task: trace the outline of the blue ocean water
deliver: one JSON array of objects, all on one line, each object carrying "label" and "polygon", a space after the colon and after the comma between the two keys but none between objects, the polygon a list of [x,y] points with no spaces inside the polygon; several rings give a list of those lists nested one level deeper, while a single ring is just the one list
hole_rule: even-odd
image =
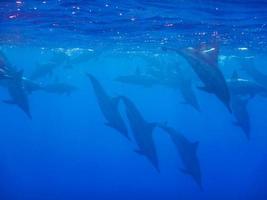
[{"label": "blue ocean water", "polygon": [[[266,57],[267,33],[267,2],[263,0],[188,0],[173,0],[159,1],[141,0],[115,1],[93,0],[56,0],[52,1],[22,0],[0,0],[0,98],[1,125],[0,146],[0,200],[41,200],[60,199],[103,200],[118,199],[141,200],[146,199],[173,200],[177,199],[184,200],[263,200],[267,199],[267,114],[267,61]],[[124,101],[119,99],[117,110],[120,114],[127,128],[130,141],[117,130],[105,124],[108,120],[98,104],[106,98],[97,99],[96,91],[86,73],[92,74],[110,97],[127,97],[132,101],[146,122],[153,122],[173,128],[192,143],[199,142],[195,149],[201,172],[201,186],[188,173],[183,172],[185,165],[183,155],[192,166],[193,161],[189,157],[193,150],[179,151],[167,132],[158,127],[153,130],[152,137],[155,144],[159,167],[159,173],[146,157],[137,153],[138,145],[131,122],[136,120],[140,135],[147,135],[147,130],[138,123],[137,116],[130,118]],[[248,94],[236,95],[235,91],[231,92],[231,102],[236,96],[245,98],[245,109],[232,107],[233,113],[229,112],[220,99],[210,91],[206,92],[198,89],[204,83],[194,69],[195,65],[203,67],[202,72],[207,76],[206,81],[216,81],[218,77],[212,67],[218,68],[227,84],[233,80],[233,73],[238,72],[238,81],[250,81],[263,91],[250,93],[248,87],[244,89]],[[190,82],[199,106],[199,110],[186,103],[181,88],[184,78]],[[193,46],[204,58],[194,55],[199,63],[190,63],[190,59],[179,54],[178,50]],[[28,113],[12,103],[15,97],[21,102],[26,95],[29,106]],[[250,118],[244,125],[235,123],[239,118],[247,120],[245,110]],[[262,75],[262,79],[249,71],[250,66]],[[36,87],[31,91],[27,89],[27,80]],[[250,125],[249,138],[245,135],[247,130],[241,129]],[[112,116],[113,111],[107,106],[103,109]],[[2,65],[4,70],[4,78],[1,77]],[[15,96],[10,87],[15,87]],[[12,102],[3,102],[11,98]],[[126,77],[123,82],[119,77]],[[133,81],[130,77],[138,78]]]}]

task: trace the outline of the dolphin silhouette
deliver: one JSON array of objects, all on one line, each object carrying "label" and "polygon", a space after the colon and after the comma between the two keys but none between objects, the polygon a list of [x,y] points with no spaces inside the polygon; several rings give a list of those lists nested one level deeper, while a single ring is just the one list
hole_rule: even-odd
[{"label": "dolphin silhouette", "polygon": [[239,77],[238,73],[235,70],[232,75],[231,79],[227,80],[227,83],[230,91],[232,95],[240,95],[245,97],[250,96],[248,97],[253,97],[256,95],[262,96],[265,97],[267,96],[267,88],[263,87],[263,86],[253,81],[245,79]]},{"label": "dolphin silhouette", "polygon": [[218,53],[219,51],[218,46],[215,45],[210,48],[203,45],[202,47],[196,48],[189,47],[184,49],[164,48],[164,50],[171,50],[176,52],[180,55],[185,58],[186,61],[190,64],[192,68],[204,85],[204,86],[197,88],[204,91],[210,93],[214,94],[227,108],[231,113],[230,100],[230,93],[225,79],[223,75],[218,66]]},{"label": "dolphin silhouette", "polygon": [[177,150],[177,151],[180,156],[184,166],[184,169],[181,169],[181,172],[188,175],[192,176],[192,177],[201,189],[203,189],[202,186],[202,175],[200,167],[199,160],[197,154],[198,144],[200,143],[196,142],[192,143],[182,134],[177,131],[173,128],[169,127],[165,124],[161,124],[157,126],[165,131],[170,137]]},{"label": "dolphin silhouette", "polygon": [[250,137],[250,117],[247,109],[248,99],[249,98],[245,98],[238,95],[232,95],[231,101],[232,111],[233,109],[233,114],[236,120],[237,121],[233,124],[241,128],[246,136],[246,137],[249,141]]},{"label": "dolphin silhouette", "polygon": [[113,128],[119,132],[128,139],[130,140],[128,133],[127,127],[126,126],[119,111],[118,105],[119,101],[119,97],[110,97],[106,92],[97,79],[92,75],[88,73],[87,74],[87,75],[90,80],[94,90],[97,100],[99,106],[102,113],[107,121],[105,124],[106,125],[112,128]]},{"label": "dolphin silhouette", "polygon": [[141,155],[146,157],[152,164],[159,173],[159,166],[157,154],[155,144],[154,145],[153,132],[154,130],[157,125],[157,123],[150,123],[144,120],[142,116],[134,104],[129,98],[123,96],[119,97],[121,98],[125,105],[126,114],[129,122],[129,124],[132,130],[134,138],[137,144],[138,148],[135,152]]},{"label": "dolphin silhouette", "polygon": [[13,75],[13,78],[8,81],[7,88],[11,98],[10,100],[4,100],[3,102],[7,104],[16,105],[22,110],[23,110],[30,119],[32,118],[29,106],[27,91],[26,91],[24,86],[22,77],[23,73],[23,71],[20,71]]}]

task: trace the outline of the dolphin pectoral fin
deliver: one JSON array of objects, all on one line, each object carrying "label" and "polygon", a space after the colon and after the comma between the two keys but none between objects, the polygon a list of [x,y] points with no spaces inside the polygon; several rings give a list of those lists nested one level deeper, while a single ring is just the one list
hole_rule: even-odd
[{"label": "dolphin pectoral fin", "polygon": [[213,91],[211,89],[204,86],[200,86],[196,88],[199,88],[197,89],[204,91],[208,93],[213,93]]},{"label": "dolphin pectoral fin", "polygon": [[12,100],[2,100],[3,103],[11,105],[17,104]]}]

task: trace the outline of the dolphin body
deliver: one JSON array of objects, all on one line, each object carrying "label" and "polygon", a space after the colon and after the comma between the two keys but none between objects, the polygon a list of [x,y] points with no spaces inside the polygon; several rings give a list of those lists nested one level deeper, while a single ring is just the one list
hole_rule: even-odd
[{"label": "dolphin body", "polygon": [[239,78],[239,77],[236,71],[234,71],[232,75],[231,79],[227,80],[227,82],[230,92],[234,95],[239,95],[253,97],[256,95],[267,97],[267,88],[265,88],[259,84],[253,81],[248,80]]},{"label": "dolphin body", "polygon": [[181,169],[181,172],[188,175],[192,176],[192,177],[201,189],[202,189],[202,175],[200,167],[199,160],[197,154],[198,144],[200,143],[196,142],[192,143],[182,134],[178,132],[173,128],[169,127],[165,125],[159,125],[159,127],[167,133],[168,133],[177,150],[177,151],[180,156],[184,166],[184,169]]},{"label": "dolphin body", "polygon": [[32,117],[30,111],[27,93],[24,86],[23,75],[23,71],[17,71],[9,62],[7,58],[2,51],[1,53],[0,51],[0,68],[3,69],[8,76],[9,78],[3,82],[0,83],[7,88],[10,96],[12,98],[9,100],[4,100],[3,102],[7,104],[13,105],[17,105],[20,109],[24,111],[27,116],[31,119]]},{"label": "dolphin body", "polygon": [[64,94],[69,95],[75,91],[79,90],[78,89],[78,88],[72,85],[65,83],[54,83],[47,85],[43,86],[43,91],[50,93],[59,94]]},{"label": "dolphin body", "polygon": [[43,85],[41,83],[33,81],[25,77],[22,77],[22,79],[24,86],[25,90],[30,94],[31,94],[36,91],[43,91],[44,89]]},{"label": "dolphin body", "polygon": [[192,86],[192,82],[190,78],[185,76],[185,75],[180,67],[177,66],[175,70],[176,70],[176,77],[173,78],[177,81],[177,86],[180,92],[181,93],[184,100],[183,104],[191,105],[194,108],[198,111],[200,111],[200,107],[196,96]]},{"label": "dolphin body", "polygon": [[3,102],[7,104],[16,105],[22,110],[24,111],[27,116],[31,119],[32,117],[30,111],[27,92],[24,86],[22,77],[23,71],[20,71],[13,75],[13,78],[8,81],[7,88],[11,98],[10,100],[4,100]]},{"label": "dolphin body", "polygon": [[250,129],[251,131],[250,124],[250,117],[247,109],[248,99],[246,98],[242,98],[241,96],[237,95],[232,95],[231,101],[232,111],[233,109],[233,114],[236,120],[237,121],[233,124],[241,128],[246,136],[246,137],[249,141],[250,137]]},{"label": "dolphin body", "polygon": [[102,113],[107,121],[105,124],[109,127],[113,128],[119,132],[128,139],[130,139],[128,135],[128,131],[126,126],[119,111],[118,105],[119,101],[119,97],[110,97],[106,92],[99,82],[95,77],[90,74],[86,74],[90,80],[94,90],[100,109]]},{"label": "dolphin body", "polygon": [[198,102],[194,91],[192,87],[192,82],[189,77],[185,77],[185,73],[182,69],[182,68],[177,65],[175,67],[170,69],[164,70],[163,69],[154,67],[149,69],[148,73],[156,79],[160,85],[170,88],[179,90],[184,100],[183,104],[185,104],[190,105],[198,111],[200,111],[200,107]]},{"label": "dolphin body", "polygon": [[153,137],[153,132],[155,128],[158,125],[155,123],[149,123],[143,119],[143,118],[138,110],[132,101],[126,97],[120,97],[124,103],[125,105],[126,113],[129,123],[130,126],[132,130],[134,138],[137,144],[138,148],[138,149],[134,151],[140,155],[145,156],[152,164],[159,173],[159,166],[157,154],[155,145]]},{"label": "dolphin body", "polygon": [[36,67],[29,77],[29,79],[34,80],[38,79],[43,78],[49,75],[51,76],[53,72],[57,66],[58,65],[54,62],[50,61],[50,62],[43,64],[37,64]]},{"label": "dolphin body", "polygon": [[135,74],[130,75],[120,76],[115,79],[115,81],[128,84],[134,85],[138,85],[146,87],[151,87],[159,83],[158,82],[153,76],[141,74],[140,73],[139,69],[137,67]]},{"label": "dolphin body", "polygon": [[264,74],[254,67],[252,62],[248,63],[243,63],[241,67],[242,67],[242,68],[246,73],[246,74],[250,76],[254,81],[262,86],[267,89],[267,74]]},{"label": "dolphin body", "polygon": [[191,47],[179,50],[170,48],[164,48],[164,50],[172,50],[176,52],[185,58],[204,85],[203,87],[197,87],[206,92],[214,94],[227,108],[231,113],[230,100],[230,93],[225,79],[223,75],[218,66],[218,47],[206,48],[208,47],[194,48]]}]

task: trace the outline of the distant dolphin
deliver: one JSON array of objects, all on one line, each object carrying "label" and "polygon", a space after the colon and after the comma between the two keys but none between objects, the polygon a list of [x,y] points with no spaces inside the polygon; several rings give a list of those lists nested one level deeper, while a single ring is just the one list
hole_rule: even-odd
[{"label": "distant dolphin", "polygon": [[22,76],[23,75],[23,71],[20,71],[13,75],[14,78],[13,78],[9,80],[7,86],[11,99],[9,100],[4,100],[3,102],[7,104],[12,104],[16,105],[22,110],[23,110],[30,119],[32,118],[30,111],[27,93],[24,87]]},{"label": "distant dolphin", "polygon": [[135,74],[122,76],[117,77],[115,80],[116,81],[123,83],[135,85],[138,85],[146,87],[151,87],[159,83],[158,82],[154,77],[148,75],[142,74],[140,72],[138,68],[137,67]]},{"label": "distant dolphin", "polygon": [[241,63],[241,66],[242,68],[254,81],[262,86],[267,89],[267,74],[265,74],[258,70],[254,65],[252,61],[249,61]]},{"label": "distant dolphin", "polygon": [[29,77],[29,79],[34,80],[38,79],[43,78],[49,75],[51,76],[57,66],[58,65],[54,62],[50,62],[52,61],[49,62],[44,64],[38,64],[37,62],[36,67],[35,69],[34,69]]},{"label": "distant dolphin", "polygon": [[214,46],[211,48],[203,47],[197,48],[193,48],[191,47],[179,50],[171,48],[165,48],[162,50],[172,50],[176,52],[185,58],[204,85],[203,87],[197,87],[200,89],[207,92],[215,95],[227,108],[231,113],[230,100],[230,95],[227,84],[223,75],[218,66],[218,47]]},{"label": "distant dolphin", "polygon": [[253,81],[247,80],[248,79],[243,79],[239,77],[237,72],[235,70],[232,75],[231,79],[227,80],[227,82],[230,92],[234,95],[239,95],[253,97],[256,95],[267,97],[267,89],[259,84]]},{"label": "distant dolphin", "polygon": [[233,124],[241,128],[245,134],[248,140],[249,138],[250,140],[250,118],[249,114],[247,110],[248,98],[245,98],[238,95],[232,95],[231,101],[232,111],[233,109],[233,114],[236,120],[237,121]]},{"label": "distant dolphin", "polygon": [[125,124],[119,111],[118,105],[119,101],[119,97],[113,97],[113,98],[109,96],[96,78],[90,74],[87,74],[92,84],[98,103],[101,111],[107,121],[105,124],[106,125],[118,131],[124,136],[128,139],[130,139],[129,137],[127,128]]},{"label": "distant dolphin", "polygon": [[32,92],[39,91],[45,90],[44,89],[43,84],[42,84],[38,82],[33,81],[25,77],[22,77],[22,79],[25,91],[26,91],[30,94],[32,94]]},{"label": "distant dolphin", "polygon": [[190,105],[198,111],[200,111],[200,107],[196,96],[194,91],[192,87],[192,82],[190,78],[186,77],[181,68],[180,67],[176,67],[178,86],[179,89],[183,97],[184,101],[183,103],[186,104]]},{"label": "distant dolphin", "polygon": [[197,157],[198,142],[193,142],[195,143],[190,142],[185,136],[178,132],[174,129],[165,125],[159,125],[159,129],[160,128],[168,133],[178,152],[180,156],[185,168],[180,170],[182,173],[192,176],[195,181],[199,186],[202,190],[202,175],[199,162],[198,155]]},{"label": "distant dolphin", "polygon": [[184,100],[182,103],[185,104],[190,105],[198,111],[200,111],[200,109],[196,96],[192,87],[192,82],[190,78],[186,76],[185,72],[180,66],[176,64],[176,65],[172,67],[168,67],[164,66],[164,68],[154,67],[149,68],[148,72],[158,83],[160,85],[173,89],[178,89],[181,93],[182,96]]},{"label": "distant dolphin", "polygon": [[129,98],[125,97],[120,97],[123,101],[125,105],[126,113],[129,123],[133,133],[134,138],[137,144],[138,148],[138,149],[134,151],[140,155],[144,156],[151,162],[158,172],[160,171],[159,168],[158,158],[157,155],[156,148],[154,143],[153,132],[157,124],[155,123],[149,123],[143,119],[143,118],[138,110],[134,104]]},{"label": "distant dolphin", "polygon": [[57,82],[55,83],[54,83],[46,85],[43,86],[43,91],[50,93],[59,94],[64,94],[69,95],[75,91],[76,91],[79,89],[73,85],[72,85],[65,83]]}]

